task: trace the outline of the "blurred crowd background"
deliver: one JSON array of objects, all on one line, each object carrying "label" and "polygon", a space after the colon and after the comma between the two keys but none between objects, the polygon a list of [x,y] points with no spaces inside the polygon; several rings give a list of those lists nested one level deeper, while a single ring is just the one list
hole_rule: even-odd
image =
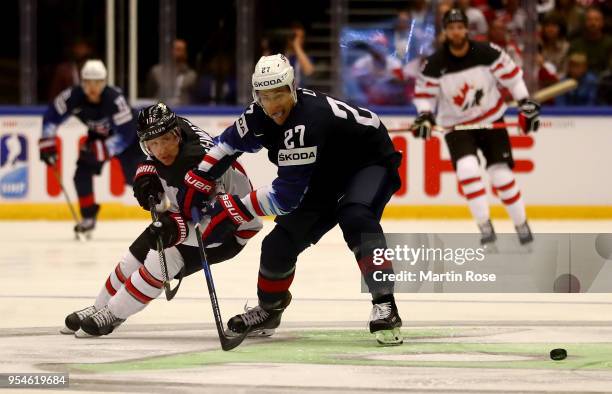
[{"label": "blurred crowd background", "polygon": [[528,86],[534,91],[570,77],[577,80],[579,88],[544,104],[559,106],[612,105],[612,0],[317,0],[303,1],[271,0],[232,0],[221,2],[170,0],[8,0],[3,2],[5,20],[0,26],[3,39],[0,55],[0,104],[46,104],[65,88],[79,82],[79,68],[87,58],[98,58],[111,63],[111,83],[128,92],[131,101],[144,102],[164,98],[174,105],[200,105],[215,106],[245,104],[250,94],[248,80],[258,56],[283,52],[295,67],[299,86],[328,92],[359,104],[404,106],[412,103],[415,78],[423,59],[444,43],[440,23],[442,14],[451,7],[461,7],[468,14],[470,37],[474,40],[492,42],[505,49],[524,70]]}]

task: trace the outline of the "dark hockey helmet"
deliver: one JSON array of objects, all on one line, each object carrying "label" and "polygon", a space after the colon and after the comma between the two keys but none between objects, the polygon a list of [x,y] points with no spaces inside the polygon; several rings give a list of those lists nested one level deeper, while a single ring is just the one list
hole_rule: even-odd
[{"label": "dark hockey helmet", "polygon": [[467,16],[463,10],[457,8],[453,8],[445,12],[442,19],[443,28],[445,28],[451,23],[455,22],[459,22],[463,23],[467,28],[468,24],[468,20]]},{"label": "dark hockey helmet", "polygon": [[137,134],[141,142],[142,142],[156,138],[168,132],[176,130],[177,124],[176,114],[165,104],[161,101],[156,104],[143,108],[139,113],[138,117]]},{"label": "dark hockey helmet", "polygon": [[140,110],[137,121],[137,135],[139,139],[142,150],[147,154],[150,154],[144,143],[147,141],[158,137],[169,132],[175,132],[180,138],[180,135],[177,130],[178,126],[176,114],[165,104],[162,102],[158,102],[158,103],[144,108]]}]

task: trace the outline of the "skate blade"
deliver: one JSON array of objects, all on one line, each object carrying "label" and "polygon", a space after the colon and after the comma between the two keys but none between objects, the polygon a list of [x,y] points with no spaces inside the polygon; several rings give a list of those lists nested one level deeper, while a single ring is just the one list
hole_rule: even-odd
[{"label": "skate blade", "polygon": [[75,334],[75,331],[65,326],[61,329],[58,331],[62,334],[65,335],[71,335]]},{"label": "skate blade", "polygon": [[[250,332],[247,335],[248,338],[271,337],[275,332],[275,329],[261,329],[259,330],[255,330]],[[226,336],[231,337],[236,337],[240,335],[240,334],[233,331],[229,329],[226,329],[225,332]]]},{"label": "skate blade", "polygon": [[87,333],[82,329],[80,329],[74,333],[74,336],[77,338],[92,338],[97,336],[95,336]]},{"label": "skate blade", "polygon": [[399,327],[389,330],[384,330],[378,331],[374,333],[377,341],[380,345],[387,346],[397,346],[403,344],[403,337],[400,331]]}]

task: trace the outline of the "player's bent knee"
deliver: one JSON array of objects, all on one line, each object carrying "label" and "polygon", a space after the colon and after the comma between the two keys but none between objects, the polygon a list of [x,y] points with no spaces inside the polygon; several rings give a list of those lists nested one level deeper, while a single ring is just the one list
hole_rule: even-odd
[{"label": "player's bent knee", "polygon": [[371,208],[362,204],[352,204],[342,207],[338,212],[338,222],[348,246],[352,249],[361,243],[361,238],[363,234],[375,234],[382,233],[382,229],[379,222]]},{"label": "player's bent knee", "polygon": [[[184,261],[182,256],[176,247],[172,247],[164,250],[167,270],[168,278],[173,278],[178,274],[183,266]],[[144,264],[148,271],[157,279],[161,281],[164,279],[161,268],[158,252],[154,250],[150,250],[145,260]]]},{"label": "player's bent knee", "polygon": [[480,176],[480,168],[479,164],[478,159],[475,155],[466,155],[457,160],[456,167],[456,171],[458,179],[463,179]]}]

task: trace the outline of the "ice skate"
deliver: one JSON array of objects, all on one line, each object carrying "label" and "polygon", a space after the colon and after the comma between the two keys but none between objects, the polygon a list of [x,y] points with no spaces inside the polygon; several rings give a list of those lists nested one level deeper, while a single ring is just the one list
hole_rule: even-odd
[{"label": "ice skate", "polygon": [[520,244],[522,245],[526,245],[532,243],[534,239],[533,235],[527,222],[526,220],[523,224],[516,226],[515,227],[519,240]]},{"label": "ice skate", "polygon": [[394,301],[390,301],[388,302],[384,302],[374,303],[370,317],[369,326],[370,332],[374,334],[378,343],[382,345],[400,345],[404,342],[400,330],[402,323],[397,307]]},{"label": "ice skate", "polygon": [[82,321],[86,318],[92,315],[97,311],[94,306],[90,306],[83,309],[74,312],[68,315],[65,319],[65,327],[60,330],[61,334],[69,335],[73,334],[80,329]]},{"label": "ice skate", "polygon": [[75,235],[76,240],[80,240],[82,235],[86,240],[90,240],[92,236],[92,233],[95,228],[97,215],[99,211],[100,207],[97,203],[92,208],[88,208],[87,216],[83,216],[81,221],[75,225],[74,229]]},{"label": "ice skate", "polygon": [[105,307],[99,310],[90,316],[84,319],[81,323],[81,330],[74,334],[78,337],[83,337],[81,331],[92,336],[96,336],[107,335],[113,332],[114,329],[125,321],[124,319],[117,318],[110,310],[107,305]]},{"label": "ice skate", "polygon": [[480,241],[481,245],[492,245],[496,242],[497,238],[496,234],[493,227],[492,222],[489,220],[483,223],[478,224],[479,229],[481,233],[481,237]]},{"label": "ice skate", "polygon": [[248,337],[262,337],[274,335],[276,329],[280,324],[283,311],[291,303],[291,294],[287,292],[288,294],[286,298],[273,304],[260,304],[254,307],[250,308],[245,305],[245,313],[237,315],[230,319],[227,324],[226,334],[229,336],[236,336],[247,330],[249,331]]},{"label": "ice skate", "polygon": [[92,232],[95,228],[96,221],[95,218],[84,218],[82,221],[75,225],[74,230],[76,239],[80,239],[81,234],[86,240],[91,240]]}]

